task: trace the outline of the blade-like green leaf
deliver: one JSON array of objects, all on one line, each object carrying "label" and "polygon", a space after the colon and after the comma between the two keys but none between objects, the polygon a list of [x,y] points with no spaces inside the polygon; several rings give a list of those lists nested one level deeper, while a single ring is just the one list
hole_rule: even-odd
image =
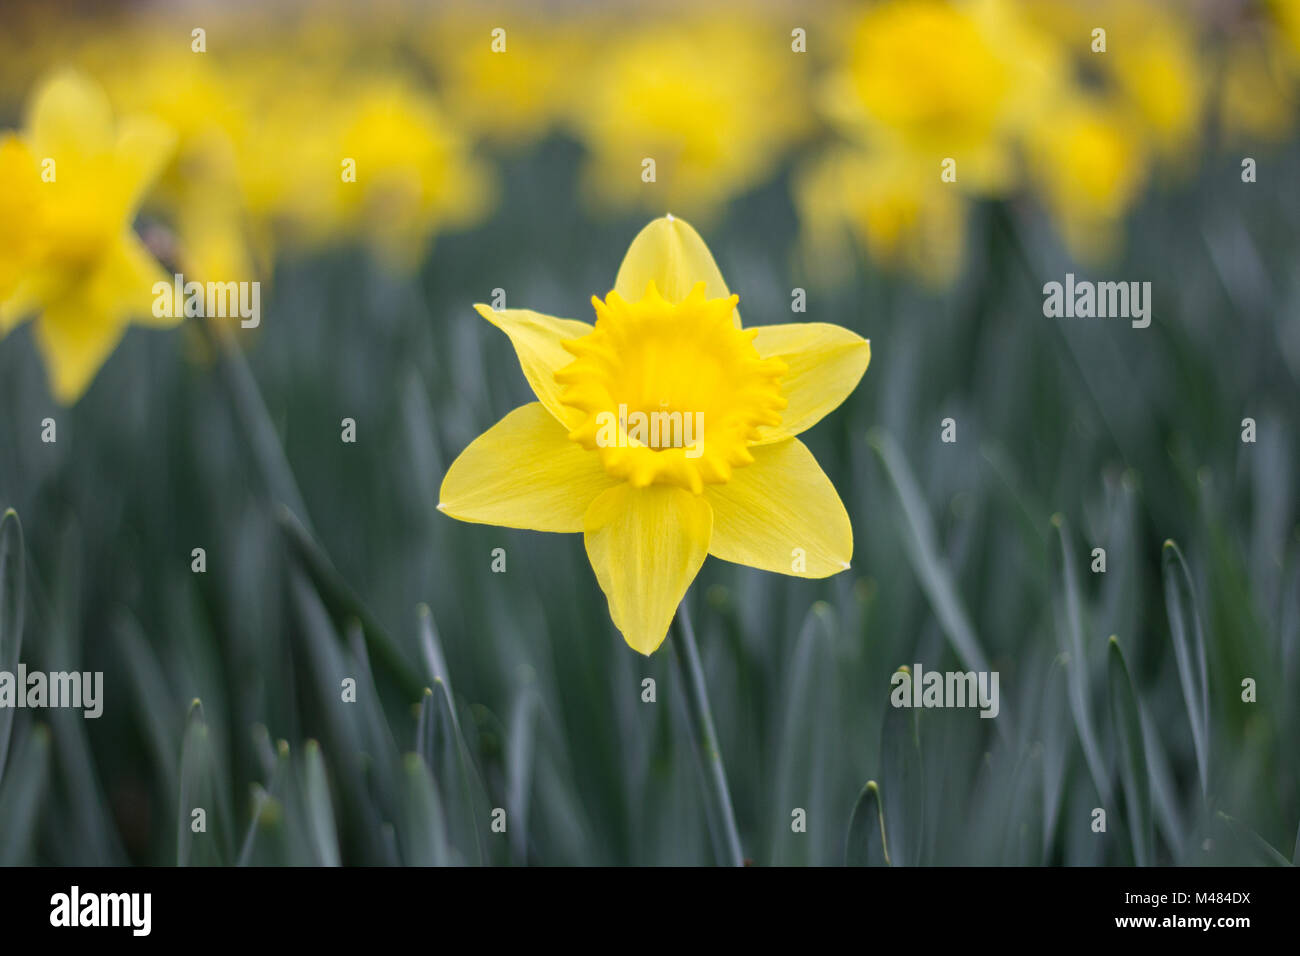
[{"label": "blade-like green leaf", "polygon": [[[829,835],[826,779],[832,759],[830,749],[833,739],[833,636],[835,625],[830,607],[820,600],[812,606],[805,618],[789,667],[785,670],[787,692],[777,765],[778,794],[772,860],[775,865],[806,865],[821,862],[833,849],[823,847]],[[804,810],[806,831],[794,832],[791,814],[796,808]]]},{"label": "blade-like green leaf", "polygon": [[[0,671],[13,672],[17,667],[23,636],[25,585],[25,552],[21,523],[16,513],[9,508],[0,519]],[[16,710],[11,707],[0,708],[0,782],[4,779],[7,754]]]},{"label": "blade-like green leaf", "polygon": [[353,592],[344,582],[323,550],[316,542],[308,530],[287,506],[277,510],[277,523],[292,553],[316,590],[320,600],[336,620],[355,619],[361,623],[369,652],[376,662],[387,669],[404,694],[413,700],[419,698],[423,685],[406,657]]},{"label": "blade-like green leaf", "polygon": [[[203,855],[208,860],[215,860],[220,856],[213,851],[214,841],[207,831],[208,825],[215,824],[215,807],[205,805],[210,803],[212,765],[209,744],[209,732],[200,700],[194,699],[190,707],[182,740],[179,773],[177,820],[177,866],[189,866],[193,858],[195,838],[205,841],[209,851]],[[193,813],[197,809],[202,809],[205,822],[203,831],[195,834]]]},{"label": "blade-like green leaf", "polygon": [[[887,699],[882,727],[880,785],[882,792],[882,805],[889,809],[885,816],[885,843],[890,855],[891,865],[914,866],[922,864],[921,852],[924,845],[925,807],[924,779],[919,729],[920,710],[910,707],[896,707]],[[907,673],[909,682],[913,675],[905,665],[896,672]]]},{"label": "blade-like green leaf", "polygon": [[1203,798],[1208,789],[1209,755],[1209,709],[1205,638],[1190,575],[1180,550],[1172,540],[1166,540],[1162,550],[1162,571],[1166,603],[1178,672],[1189,719]]},{"label": "blade-like green leaf", "polygon": [[[252,809],[248,829],[242,844],[237,866],[245,866],[253,864],[258,835],[266,832],[282,830],[283,806],[280,796],[290,769],[290,749],[286,741],[280,739],[270,754],[263,757],[263,763],[270,763],[267,787],[254,784],[252,788]],[[269,736],[261,726],[254,728],[254,748],[269,750]]]},{"label": "blade-like green leaf", "polygon": [[1231,831],[1249,847],[1252,856],[1260,863],[1274,866],[1291,867],[1293,863],[1254,830],[1222,811],[1217,811],[1215,816],[1227,825]]},{"label": "blade-like green leaf", "polygon": [[1127,666],[1117,638],[1111,636],[1108,657],[1108,678],[1111,715],[1115,733],[1119,762],[1119,770],[1134,858],[1137,865],[1146,866],[1152,862],[1152,823],[1151,792],[1138,703]]},{"label": "blade-like green leaf", "polygon": [[1057,532],[1062,558],[1062,572],[1064,603],[1063,615],[1064,619],[1067,684],[1071,712],[1089,772],[1099,795],[1105,800],[1110,800],[1110,787],[1101,751],[1094,729],[1091,700],[1088,684],[1089,668],[1084,643],[1083,605],[1080,597],[1072,541],[1064,515],[1054,514],[1050,523]]},{"label": "blade-like green leaf", "polygon": [[902,536],[906,552],[945,634],[967,669],[979,672],[988,670],[987,659],[979,644],[976,634],[945,563],[940,559],[937,539],[931,519],[920,490],[903,453],[890,435],[881,429],[874,429],[868,439],[881,461],[898,495],[906,521]]},{"label": "blade-like green leaf", "polygon": [[39,816],[45,804],[45,795],[49,765],[50,731],[43,725],[36,725],[31,733],[22,738],[15,749],[12,771],[0,788],[0,867],[32,862],[27,857],[38,831]]},{"label": "blade-like green leaf", "polygon": [[311,844],[319,866],[340,866],[340,856],[326,770],[318,741],[308,740],[305,746],[304,757],[302,792],[307,814],[307,825]]},{"label": "blade-like green leaf", "polygon": [[890,865],[887,841],[884,810],[878,786],[874,780],[869,780],[861,790],[850,817],[845,855],[846,866]]},{"label": "blade-like green leaf", "polygon": [[448,824],[448,837],[464,859],[472,865],[481,865],[487,861],[484,828],[488,826],[492,810],[487,805],[486,795],[470,757],[460,730],[459,720],[447,686],[441,679],[435,679],[431,696],[425,697],[425,706],[430,708],[428,718],[431,768],[439,785]]},{"label": "blade-like green leaf", "polygon": [[401,851],[405,864],[413,866],[444,866],[456,862],[447,840],[446,821],[436,787],[430,769],[419,754],[411,753],[404,758],[404,772],[403,809],[405,820],[399,833]]},{"label": "blade-like green leaf", "polygon": [[536,748],[538,695],[535,685],[530,682],[518,694],[511,717],[507,765],[508,780],[507,789],[507,807],[512,858],[518,864],[527,863],[528,827],[528,811],[532,782],[533,761]]}]

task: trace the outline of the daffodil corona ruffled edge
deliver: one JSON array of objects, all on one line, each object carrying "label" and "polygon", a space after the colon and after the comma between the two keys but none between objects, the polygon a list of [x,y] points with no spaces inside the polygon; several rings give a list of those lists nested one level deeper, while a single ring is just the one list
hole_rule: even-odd
[{"label": "daffodil corona ruffled edge", "polygon": [[[630,646],[647,656],[661,645],[681,601],[707,555],[769,571],[809,578],[827,577],[850,567],[854,540],[848,514],[829,479],[797,436],[840,405],[855,388],[870,362],[870,342],[849,330],[825,322],[743,327],[733,298],[705,242],[688,223],[670,216],[653,221],[633,240],[609,295],[596,301],[596,325],[525,310],[476,306],[478,313],[509,336],[538,401],[516,409],[469,445],[450,467],[441,487],[439,510],[463,521],[550,532],[583,533],[588,556],[617,626]],[[664,391],[663,406],[679,407],[686,392],[723,422],[713,432],[725,445],[717,455],[684,462],[683,448],[603,447],[593,440],[592,413],[602,404],[652,403]]]}]

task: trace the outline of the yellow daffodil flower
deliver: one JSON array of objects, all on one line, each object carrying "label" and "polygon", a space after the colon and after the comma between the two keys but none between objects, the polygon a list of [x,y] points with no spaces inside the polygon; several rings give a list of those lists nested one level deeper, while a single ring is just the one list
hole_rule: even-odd
[{"label": "yellow daffodil flower", "polygon": [[593,54],[586,48],[586,32],[573,22],[558,26],[519,10],[485,12],[477,5],[471,10],[455,8],[437,13],[435,21],[421,33],[428,62],[437,75],[441,101],[467,131],[498,146],[516,149],[543,137],[561,118],[582,78],[572,67]]},{"label": "yellow daffodil flower", "polygon": [[848,31],[846,60],[829,76],[821,92],[820,107],[836,127],[853,138],[902,153],[938,177],[941,161],[956,160],[958,189],[984,194],[1003,194],[1015,186],[1015,139],[1026,126],[1048,116],[1053,95],[1063,80],[1063,64],[1057,46],[1022,17],[1018,7],[1009,0],[890,0],[869,6]]},{"label": "yellow daffodil flower", "polygon": [[1133,128],[1127,112],[1098,97],[1077,96],[1060,104],[1054,125],[1038,129],[1027,145],[1031,170],[1040,185],[1044,202],[1055,218],[1063,238],[1072,253],[1087,262],[1105,261],[1117,248],[1122,220],[1148,176],[1150,163],[1138,131]]},{"label": "yellow daffodil flower", "polygon": [[116,124],[104,91],[79,74],[63,71],[42,84],[32,101],[23,142],[40,165],[38,193],[44,246],[39,260],[27,268],[0,310],[0,332],[7,332],[27,315],[35,315],[35,340],[49,373],[52,392],[60,403],[75,403],[118,342],[132,318],[154,325],[175,325],[176,317],[153,317],[154,283],[169,279],[132,230],[132,221],[145,193],[169,158],[174,138],[166,126],[149,119],[127,119]]},{"label": "yellow daffodil flower", "polygon": [[810,578],[826,577],[850,567],[853,529],[833,485],[797,436],[841,404],[857,385],[870,360],[870,343],[847,329],[819,322],[742,328],[738,309],[709,250],[695,230],[677,218],[657,218],[635,238],[605,299],[593,298],[595,325],[525,310],[475,306],[482,316],[509,335],[538,402],[517,408],[467,447],[451,466],[442,484],[439,509],[459,520],[550,532],[583,533],[587,553],[616,624],[631,648],[648,655],[661,645],[677,608],[707,555],[760,569]]},{"label": "yellow daffodil flower", "polygon": [[390,76],[362,82],[340,109],[338,153],[356,162],[355,183],[334,174],[333,194],[342,226],[350,232],[360,232],[387,263],[404,270],[414,269],[421,263],[436,232],[468,224],[487,211],[491,198],[490,183],[485,173],[469,154],[469,144],[432,96],[403,76]]},{"label": "yellow daffodil flower", "polygon": [[1219,116],[1225,138],[1233,144],[1276,143],[1285,140],[1295,122],[1297,97],[1294,87],[1293,65],[1289,60],[1284,38],[1274,30],[1248,31],[1229,40],[1223,54],[1223,77],[1219,87]]},{"label": "yellow daffodil flower", "polygon": [[619,208],[687,205],[706,217],[714,216],[724,202],[764,181],[773,173],[786,148],[804,132],[811,118],[802,101],[804,59],[764,34],[762,24],[727,16],[649,25],[630,37],[616,33],[595,55],[572,107],[572,125],[591,153],[584,170],[589,200]]},{"label": "yellow daffodil flower", "polygon": [[801,169],[795,181],[795,197],[801,220],[801,242],[807,267],[817,278],[834,282],[843,280],[857,265],[844,239],[851,238],[878,262],[894,268],[901,268],[933,285],[942,286],[953,280],[962,266],[967,229],[967,203],[964,197],[926,169],[897,152],[839,147],[813,159]]}]

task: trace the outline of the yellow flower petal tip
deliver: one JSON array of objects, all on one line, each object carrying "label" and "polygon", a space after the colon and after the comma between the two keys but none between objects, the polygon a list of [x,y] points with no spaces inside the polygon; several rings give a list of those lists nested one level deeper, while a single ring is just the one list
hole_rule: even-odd
[{"label": "yellow flower petal tip", "polygon": [[474,310],[508,335],[538,402],[517,408],[468,446],[452,464],[443,481],[437,509],[459,520],[541,531],[580,533],[615,625],[631,648],[648,656],[663,644],[677,609],[707,556],[798,577],[823,578],[851,569],[853,534],[847,511],[826,475],[797,435],[840,405],[854,389],[870,362],[870,341],[849,330],[823,322],[743,328],[733,296],[701,236],[687,223],[669,214],[650,223],[633,240],[612,288],[604,297],[592,296],[595,324],[478,304]]}]

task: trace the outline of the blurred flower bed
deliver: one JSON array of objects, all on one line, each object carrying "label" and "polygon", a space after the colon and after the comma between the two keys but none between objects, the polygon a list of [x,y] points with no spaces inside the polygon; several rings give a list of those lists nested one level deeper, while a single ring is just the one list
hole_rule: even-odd
[{"label": "blurred flower bed", "polygon": [[[581,200],[592,217],[622,210],[678,210],[705,226],[732,200],[788,169],[806,260],[821,279],[832,282],[853,268],[855,250],[936,284],[951,283],[965,262],[970,203],[989,197],[1027,199],[1050,216],[1060,239],[1085,263],[1105,262],[1122,250],[1124,217],[1145,192],[1188,179],[1206,149],[1266,148],[1291,134],[1300,79],[1300,5],[1290,0],[1258,4],[1204,4],[905,0],[810,9],[784,4],[657,5],[593,11],[567,4],[423,6],[390,1],[373,4],[17,6],[0,37],[0,108],[16,128],[3,142],[6,177],[2,331],[66,298],[72,277],[51,275],[14,292],[22,275],[71,260],[81,271],[101,235],[132,219],[140,202],[157,256],[198,281],[270,278],[277,260],[340,244],[363,243],[388,269],[410,272],[426,259],[439,234],[480,224],[499,201],[496,160],[557,132],[582,142]],[[79,321],[48,319],[40,340],[52,369],[75,349],[83,366],[54,373],[56,395],[75,400],[115,338],[123,317],[147,315],[142,291],[82,290]],[[90,169],[135,164],[94,187],[34,188],[33,165],[54,149],[49,124],[63,124]],[[124,137],[147,120],[154,140],[125,144],[138,155],[109,159],[111,130]],[[655,161],[653,182],[642,174],[646,158]],[[109,194],[117,182],[132,201]],[[150,266],[136,250],[134,268]]]},{"label": "blurred flower bed", "polygon": [[[701,863],[719,859],[666,652],[642,658],[620,640],[577,539],[452,522],[436,510],[440,480],[474,437],[533,397],[506,338],[473,313],[476,302],[588,319],[639,229],[668,212],[698,227],[750,325],[833,322],[873,342],[870,374],[807,438],[853,522],[852,568],[809,582],[707,560],[689,593],[744,853],[758,863],[884,862],[871,811],[884,806],[893,863],[1300,863],[1300,528],[1300,290],[1294,210],[1300,206],[1300,1],[912,0],[854,3],[9,3],[0,10],[0,509],[0,641],[0,663],[104,671],[104,715],[0,713],[0,863]],[[1046,318],[1041,289],[1074,271],[1154,284],[1151,328]],[[914,664],[1001,673],[1001,715],[891,708],[891,675]],[[262,282],[259,327],[155,313],[155,282]],[[1148,772],[1141,802],[1120,750],[1140,740]],[[1203,696],[1178,665],[1191,646],[1208,660]],[[183,797],[211,809],[208,837],[193,835]],[[508,812],[508,836],[487,828],[494,808]],[[1097,807],[1111,813],[1108,835],[1090,828]],[[358,692],[340,712],[340,680]]]}]

